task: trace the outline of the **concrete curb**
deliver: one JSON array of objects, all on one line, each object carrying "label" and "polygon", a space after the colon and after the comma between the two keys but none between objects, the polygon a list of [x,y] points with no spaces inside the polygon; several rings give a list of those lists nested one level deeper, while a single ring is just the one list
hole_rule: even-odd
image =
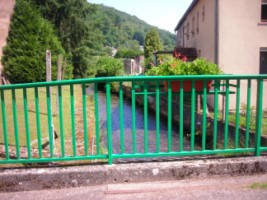
[{"label": "concrete curb", "polygon": [[232,158],[216,159],[194,160],[167,162],[134,163],[126,164],[100,165],[93,165],[69,167],[34,168],[20,169],[0,169],[0,192],[4,192],[47,189],[54,188],[52,189],[61,188],[86,186],[132,182],[137,182],[177,180],[192,178],[199,178],[213,176],[223,176],[246,175],[262,174],[267,173],[267,157],[262,156],[260,157]]}]

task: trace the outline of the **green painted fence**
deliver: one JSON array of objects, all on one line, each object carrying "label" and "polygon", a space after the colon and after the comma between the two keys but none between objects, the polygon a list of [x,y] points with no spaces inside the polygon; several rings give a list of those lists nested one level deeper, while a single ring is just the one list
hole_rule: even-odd
[{"label": "green painted fence", "polygon": [[[140,158],[174,156],[187,156],[229,153],[233,154],[242,153],[253,153],[256,157],[267,150],[267,145],[264,141],[267,136],[266,130],[267,120],[266,115],[267,75],[221,75],[219,76],[171,76],[159,77],[139,76],[94,78],[11,85],[0,86],[0,120],[0,164],[67,161],[84,160],[101,160],[112,165],[113,159],[124,158]],[[128,151],[129,145],[125,143],[124,110],[123,104],[125,100],[124,95],[124,87],[130,87],[132,118],[130,151]],[[112,129],[111,89],[116,82],[118,90],[119,103],[120,137],[115,142]],[[143,97],[144,122],[143,139],[143,150],[137,149],[137,140],[138,134],[136,128],[136,100],[139,96]],[[168,139],[166,151],[162,151],[161,144],[160,129],[161,115],[161,97],[167,98],[167,114]],[[156,125],[155,130],[155,151],[151,151],[149,147],[150,142],[148,126],[149,98],[153,97],[156,105],[155,114]],[[175,133],[179,135],[179,145],[173,148],[172,132],[173,128],[173,99],[179,99],[179,130]],[[200,94],[202,98],[201,129],[201,134],[197,133],[196,115],[197,111],[196,102]],[[184,115],[190,115],[191,119],[190,134],[187,138],[190,142],[190,148],[185,148]],[[106,108],[106,124],[105,131],[101,130],[99,108],[103,106]],[[98,95],[100,87],[104,88],[106,95],[106,105],[100,105]],[[212,117],[206,115],[207,103],[211,97],[213,104]],[[171,86],[172,81],[179,81],[179,92],[173,92]],[[212,118],[212,126],[211,140],[207,141],[208,127]],[[187,80],[190,80],[192,87],[191,91],[183,91]],[[190,113],[184,113],[184,106],[190,98]],[[204,89],[199,91],[196,86],[199,80],[203,81]],[[93,93],[89,99],[87,91],[87,86],[91,86]],[[210,91],[207,87],[209,80],[213,80],[213,87]],[[256,105],[255,115],[250,111],[254,101]],[[164,90],[162,86],[163,81],[167,81],[168,85]],[[229,132],[229,125],[234,126],[234,131]],[[115,146],[121,151],[115,153],[113,150]],[[75,94],[77,88],[81,89],[81,93]],[[234,103],[234,115],[230,110]],[[223,109],[223,121],[221,117],[221,106]],[[241,107],[241,102],[245,101],[245,107]],[[242,144],[240,130],[243,129]],[[103,138],[106,138],[107,143],[103,144]],[[245,118],[245,122],[241,128],[241,123]],[[77,108],[77,101],[81,103]],[[206,142],[212,143],[209,147]],[[229,119],[234,118],[234,123]],[[231,137],[234,142],[229,142]]]}]

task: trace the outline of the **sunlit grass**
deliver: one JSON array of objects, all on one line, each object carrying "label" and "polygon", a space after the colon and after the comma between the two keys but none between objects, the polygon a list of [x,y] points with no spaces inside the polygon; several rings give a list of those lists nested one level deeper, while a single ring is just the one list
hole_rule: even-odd
[{"label": "sunlit grass", "polygon": [[[27,89],[27,99],[28,109],[27,107],[28,120],[25,120],[24,104],[23,97],[23,91],[23,89],[16,90],[16,118],[18,127],[19,147],[26,146],[26,125],[28,122],[30,141],[32,146],[37,147],[37,131],[38,129],[36,119],[36,113],[35,96],[34,89]],[[72,128],[71,123],[71,113],[70,86],[62,86],[62,108],[63,112],[62,119],[63,119],[65,143],[66,152],[69,152],[69,148],[71,145]],[[39,98],[40,120],[40,129],[42,144],[47,141],[49,136],[48,131],[49,124],[48,123],[48,118],[47,99],[46,95],[47,93],[46,88],[39,88],[38,91]],[[7,90],[8,91],[4,91],[5,103],[5,110],[6,114],[5,116],[7,129],[8,141],[9,145],[16,145],[15,135],[13,106],[12,103],[12,96],[11,91]],[[83,129],[82,104],[82,90],[80,85],[75,85],[74,90],[75,114],[74,112],[75,120],[75,136],[78,137],[76,131],[80,132],[79,129]],[[57,87],[52,88],[52,105],[53,125],[55,130],[60,137],[60,126],[58,110],[57,91],[58,93]],[[93,107],[91,106],[92,102],[90,103],[87,97],[87,113],[89,140],[94,133],[94,124]],[[0,107],[1,114],[0,115],[0,144],[4,144],[3,130],[3,126],[2,115],[3,111]],[[60,138],[56,140],[56,145],[60,147]]]},{"label": "sunlit grass", "polygon": [[250,187],[250,188],[255,189],[267,189],[267,183],[253,183]]},{"label": "sunlit grass", "polygon": [[[241,108],[241,113],[237,114],[233,112],[229,112],[228,117],[229,123],[235,125],[237,117],[239,117],[239,124],[241,128],[245,129],[247,124],[247,118],[246,113],[243,108],[242,110]],[[256,113],[255,109],[251,108],[250,111],[251,112],[250,117],[249,124],[249,128],[251,132],[255,132],[256,126]],[[263,136],[267,136],[267,110],[264,110],[263,112],[262,125],[262,130],[261,128],[262,134]],[[220,113],[219,112],[218,117],[221,121],[222,119],[222,114]],[[214,113],[210,112],[211,117],[214,117]]]}]

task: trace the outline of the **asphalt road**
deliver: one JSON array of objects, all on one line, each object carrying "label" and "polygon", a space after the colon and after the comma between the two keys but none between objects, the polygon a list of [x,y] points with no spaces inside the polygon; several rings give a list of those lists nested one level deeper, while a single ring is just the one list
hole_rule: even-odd
[{"label": "asphalt road", "polygon": [[5,200],[66,200],[103,199],[117,199],[121,200],[130,199],[147,199],[145,200],[154,199],[165,199],[163,200],[172,199],[202,199],[223,200],[227,199],[242,200],[267,200],[267,189],[253,189],[249,186],[254,183],[267,183],[267,175],[258,175],[256,176],[246,176],[224,177],[216,177],[201,179],[194,179],[171,181],[158,182],[136,183],[112,184],[107,184],[99,186],[82,187],[53,190],[30,191],[7,193],[0,193],[0,199]]}]

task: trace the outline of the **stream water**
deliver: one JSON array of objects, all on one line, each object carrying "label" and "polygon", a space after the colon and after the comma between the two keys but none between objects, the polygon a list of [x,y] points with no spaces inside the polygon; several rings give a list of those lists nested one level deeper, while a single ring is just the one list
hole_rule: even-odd
[{"label": "stream water", "polygon": [[[120,120],[119,97],[116,95],[112,95],[111,100],[111,111],[112,133],[113,153],[118,154],[122,153],[120,143],[121,138],[120,127]],[[124,123],[124,153],[133,153],[132,128],[132,108],[130,100],[124,99],[123,111]],[[135,109],[136,119],[136,153],[144,153],[144,111],[143,106],[136,105],[136,111]],[[100,119],[102,140],[105,146],[107,144],[106,131],[107,120],[106,113],[106,94],[103,92],[99,92],[99,115]],[[156,126],[155,113],[149,111],[148,118],[148,152],[156,152]],[[160,152],[167,152],[168,148],[168,132],[167,121],[164,119],[160,119]],[[173,126],[172,130],[171,139],[171,151],[179,151],[179,139],[178,128]],[[189,141],[184,137],[184,149],[189,149]]]}]

